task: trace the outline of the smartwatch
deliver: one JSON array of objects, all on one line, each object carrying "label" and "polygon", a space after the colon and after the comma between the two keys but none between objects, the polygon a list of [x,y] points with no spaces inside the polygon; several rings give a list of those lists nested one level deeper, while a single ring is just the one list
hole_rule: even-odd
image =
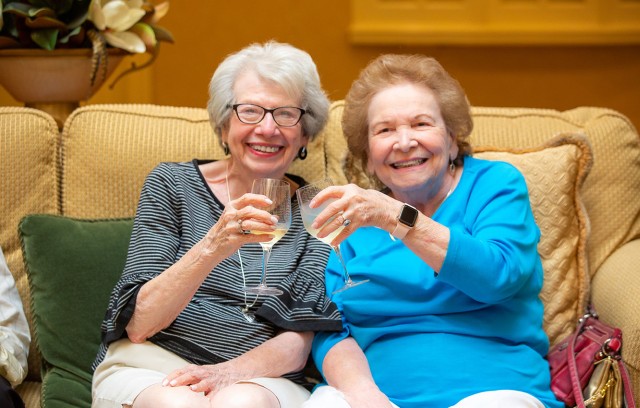
[{"label": "smartwatch", "polygon": [[403,239],[411,229],[415,226],[419,213],[417,209],[412,206],[404,203],[397,218],[397,223],[391,235],[399,239]]}]

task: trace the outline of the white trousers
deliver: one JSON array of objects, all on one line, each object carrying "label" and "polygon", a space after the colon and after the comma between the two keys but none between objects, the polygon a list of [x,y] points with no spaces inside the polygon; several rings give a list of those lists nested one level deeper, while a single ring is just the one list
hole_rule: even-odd
[{"label": "white trousers", "polygon": [[[96,369],[93,378],[92,394],[93,398],[92,408],[121,408],[127,405],[132,405],[136,397],[145,389],[150,386],[161,383],[166,376],[174,370],[184,367],[190,363],[178,356],[150,342],[135,344],[126,339],[121,339],[111,344],[104,359]],[[285,378],[255,378],[241,382],[255,383],[269,390],[278,398],[281,408],[298,408],[309,396],[309,392],[303,387]]]},{"label": "white trousers", "polygon": [[[536,398],[524,392],[508,390],[500,390],[483,392],[466,397],[450,408],[544,408],[544,405]],[[302,405],[302,408],[351,408],[341,391],[329,386],[323,386],[316,389],[312,394],[309,400]],[[391,407],[398,408],[394,403]]]}]

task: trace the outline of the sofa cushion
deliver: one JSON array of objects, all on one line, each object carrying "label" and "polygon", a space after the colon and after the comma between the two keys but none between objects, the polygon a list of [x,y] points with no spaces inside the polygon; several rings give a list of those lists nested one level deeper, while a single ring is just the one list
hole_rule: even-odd
[{"label": "sofa cushion", "polygon": [[552,345],[561,340],[575,329],[575,325],[586,309],[589,293],[589,277],[586,252],[589,224],[580,193],[581,187],[591,167],[593,161],[590,147],[585,137],[578,134],[561,134],[539,147],[528,149],[511,149],[483,146],[474,148],[474,156],[485,159],[505,161],[511,163],[523,173],[528,187],[533,213],[541,232],[541,237],[538,248],[544,269],[544,281],[541,297],[545,306],[544,327]]},{"label": "sofa cushion", "polygon": [[19,230],[31,291],[35,331],[34,338],[43,360],[43,373],[42,402],[47,408],[69,406],[91,406],[91,393],[92,365],[101,340],[100,329],[111,290],[123,270],[132,227],[133,219],[103,220],[81,220],[52,215],[27,215],[20,223]]},{"label": "sofa cushion", "polygon": [[[223,159],[225,155],[212,129],[206,109],[152,105],[86,105],[74,111],[65,124],[62,137],[61,210],[63,215],[72,217],[95,218],[132,217],[135,213],[139,196],[145,177],[161,161],[188,161],[194,158],[205,159]],[[308,145],[308,156],[305,161],[295,160],[288,171],[309,181],[320,179],[329,175],[342,181],[340,156],[336,150],[334,139],[342,139],[342,134],[331,130],[340,125],[339,119],[335,120]],[[331,110],[339,115],[341,104]]]},{"label": "sofa cushion", "polygon": [[[57,198],[58,186],[56,175],[58,128],[53,118],[40,110],[22,107],[8,107],[0,106],[0,176],[0,195],[2,202],[0,209],[0,246],[4,253],[9,269],[14,276],[17,288],[23,301],[24,310],[30,325],[32,321],[31,317],[29,288],[27,276],[25,272],[18,233],[18,225],[23,215],[31,213],[55,213],[57,209]],[[28,363],[28,380],[38,380],[40,376],[39,356],[32,342],[29,352]]]},{"label": "sofa cushion", "polygon": [[[471,138],[472,144],[507,147],[516,146],[523,148],[535,147],[545,142],[550,136],[563,132],[583,133],[587,136],[595,159],[589,177],[585,180],[582,197],[593,228],[587,246],[588,260],[591,277],[595,275],[600,266],[615,250],[636,237],[640,236],[640,202],[637,198],[640,179],[640,139],[634,125],[622,114],[610,109],[594,107],[580,107],[565,111],[529,108],[485,107],[473,107],[474,128]],[[629,331],[636,327],[625,324],[625,319],[613,310],[605,310],[600,308],[601,317],[615,318],[615,323],[623,325]]]}]

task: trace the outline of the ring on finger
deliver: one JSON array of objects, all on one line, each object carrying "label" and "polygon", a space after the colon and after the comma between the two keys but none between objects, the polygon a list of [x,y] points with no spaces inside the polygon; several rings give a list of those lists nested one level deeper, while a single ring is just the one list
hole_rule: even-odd
[{"label": "ring on finger", "polygon": [[344,227],[348,227],[351,223],[351,220],[348,219],[343,217],[344,220],[342,224]]},{"label": "ring on finger", "polygon": [[245,235],[250,233],[250,231],[244,229],[242,223],[243,225],[244,220],[240,218],[237,219],[238,224],[238,228],[240,233]]}]

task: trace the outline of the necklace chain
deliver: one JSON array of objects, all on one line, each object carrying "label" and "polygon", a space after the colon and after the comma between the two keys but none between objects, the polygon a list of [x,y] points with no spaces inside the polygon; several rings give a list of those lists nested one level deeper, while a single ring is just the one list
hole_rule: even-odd
[{"label": "necklace chain", "polygon": [[[243,314],[245,314],[246,318],[251,321],[253,320],[253,316],[248,315],[250,308],[256,304],[258,298],[257,294],[253,302],[249,305],[247,301],[247,295],[244,291],[244,303],[245,307],[242,310]],[[246,282],[240,248],[238,248],[237,252],[239,260],[243,283],[243,287],[246,287]],[[228,176],[228,162],[225,173],[225,180],[228,197],[228,200],[230,203],[231,199]]]}]

